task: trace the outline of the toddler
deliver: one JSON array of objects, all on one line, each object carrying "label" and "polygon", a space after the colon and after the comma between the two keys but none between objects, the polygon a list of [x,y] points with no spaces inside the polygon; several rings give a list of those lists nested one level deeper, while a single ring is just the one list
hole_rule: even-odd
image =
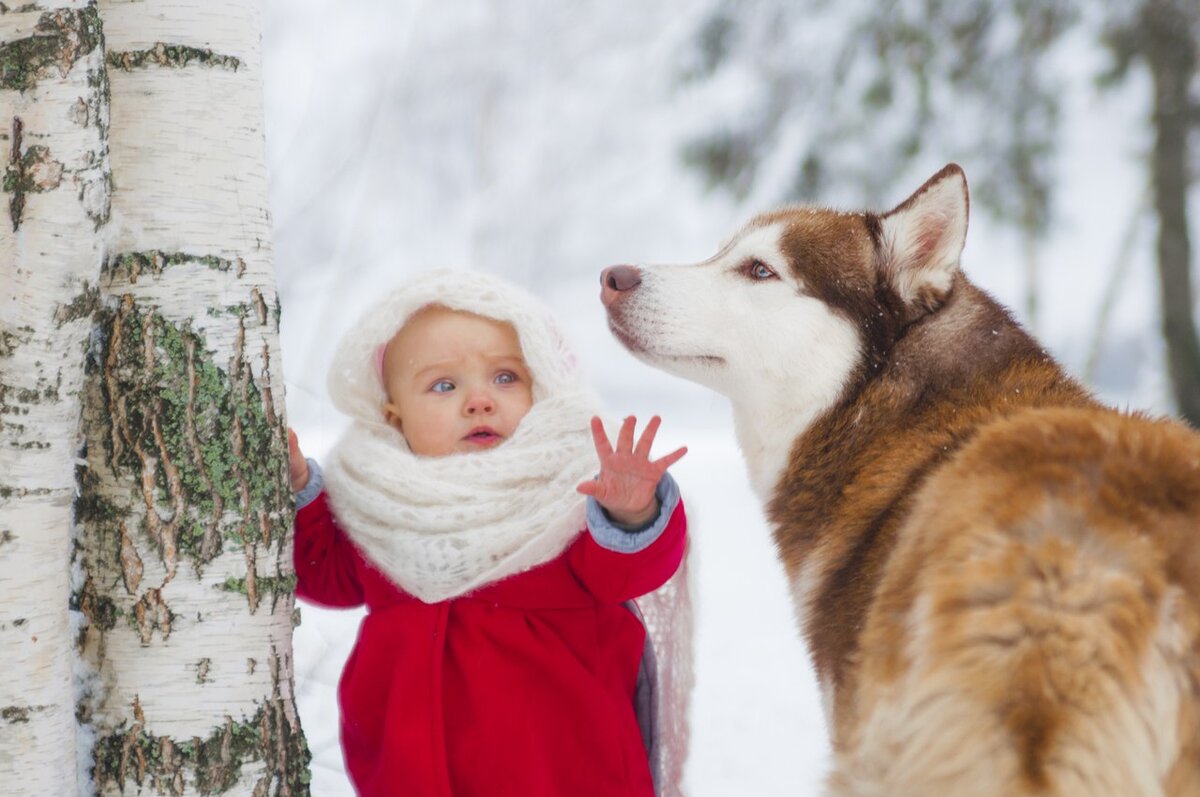
[{"label": "toddler", "polygon": [[654,662],[633,599],[656,590],[674,574],[684,556],[686,522],[677,487],[666,470],[686,449],[652,461],[649,454],[660,420],[653,418],[635,444],[635,418],[626,418],[613,446],[595,414],[596,405],[547,312],[527,294],[486,275],[454,270],[429,273],[378,302],[343,339],[328,377],[332,400],[355,421],[330,454],[325,472],[302,455],[294,435],[290,435],[293,490],[297,491],[295,558],[299,597],[325,606],[369,608],[339,684],[341,738],[348,774],[363,797],[495,797],[649,797],[674,790],[656,779],[652,758],[664,740],[644,690]]}]

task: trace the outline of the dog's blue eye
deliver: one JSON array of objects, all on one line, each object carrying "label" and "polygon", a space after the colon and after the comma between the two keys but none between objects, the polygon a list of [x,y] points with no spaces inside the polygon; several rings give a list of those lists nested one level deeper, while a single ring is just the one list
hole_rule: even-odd
[{"label": "dog's blue eye", "polygon": [[747,272],[753,279],[760,280],[765,280],[773,278],[777,276],[775,272],[761,261],[753,260],[748,265]]}]

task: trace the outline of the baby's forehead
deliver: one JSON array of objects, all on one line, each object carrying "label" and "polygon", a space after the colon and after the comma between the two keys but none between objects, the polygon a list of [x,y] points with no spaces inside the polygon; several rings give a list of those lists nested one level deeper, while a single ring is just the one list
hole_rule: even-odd
[{"label": "baby's forehead", "polygon": [[432,362],[477,356],[518,359],[523,364],[525,359],[517,331],[511,323],[481,315],[438,305],[431,305],[414,312],[388,342],[385,366],[388,370],[397,367],[412,367]]},{"label": "baby's forehead", "polygon": [[510,322],[462,310],[449,308],[441,305],[427,305],[414,312],[396,332],[391,340],[404,341],[411,337],[423,334],[439,339],[458,334],[466,341],[478,341],[481,345],[488,341],[503,340],[510,342],[519,348],[520,342],[516,329]]},{"label": "baby's forehead", "polygon": [[473,312],[434,303],[423,306],[412,312],[397,330],[396,335],[415,328],[427,326],[435,326],[476,325],[492,327],[499,330],[515,330],[510,322]]}]

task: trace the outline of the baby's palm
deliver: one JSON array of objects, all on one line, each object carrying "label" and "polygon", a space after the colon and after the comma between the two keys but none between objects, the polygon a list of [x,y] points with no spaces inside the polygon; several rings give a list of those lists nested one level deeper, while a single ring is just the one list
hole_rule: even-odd
[{"label": "baby's palm", "polygon": [[623,523],[640,522],[651,518],[655,509],[655,490],[664,472],[687,452],[685,446],[657,460],[650,461],[649,456],[661,419],[656,415],[650,420],[635,447],[633,440],[636,418],[631,416],[625,419],[619,432],[615,451],[610,443],[599,419],[592,419],[592,433],[600,463],[600,472],[596,479],[578,485],[579,492],[594,497],[615,521]]}]

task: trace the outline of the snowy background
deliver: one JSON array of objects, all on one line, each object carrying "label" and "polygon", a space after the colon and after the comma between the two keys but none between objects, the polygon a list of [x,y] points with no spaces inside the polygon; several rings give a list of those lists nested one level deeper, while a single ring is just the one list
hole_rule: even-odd
[{"label": "snowy background", "polygon": [[[289,417],[307,453],[320,459],[344,425],[325,397],[324,377],[335,342],[361,309],[382,291],[431,266],[464,266],[503,275],[543,298],[557,312],[613,415],[661,413],[660,452],[686,443],[691,452],[672,470],[683,487],[693,523],[697,630],[689,792],[694,797],[816,795],[828,754],[820,702],[761,510],[751,496],[724,399],[638,364],[608,336],[598,296],[598,271],[616,263],[690,262],[703,259],[769,200],[753,192],[741,201],[711,190],[681,160],[682,144],[755,93],[762,73],[737,63],[703,85],[685,81],[705,0],[614,1],[550,0],[366,0],[334,6],[315,0],[268,0],[264,41],[268,148]],[[1098,95],[1089,81],[1098,68],[1095,51],[1081,46],[1062,59],[1065,120],[1054,233],[1040,251],[1040,335],[1071,372],[1081,375],[1122,236],[1143,196],[1141,162],[1147,147],[1144,75],[1114,93]],[[1093,384],[1104,399],[1123,405],[1168,412],[1158,335],[1150,223],[1138,228]],[[305,607],[295,640],[298,700],[314,761],[314,795],[349,795],[338,748],[334,688],[360,616]],[[1007,304],[1018,305],[1026,287],[1019,243],[1011,232],[975,214],[963,263],[972,278]],[[924,159],[887,202],[895,205],[956,153]],[[829,200],[853,207],[862,201],[844,191]]]}]

